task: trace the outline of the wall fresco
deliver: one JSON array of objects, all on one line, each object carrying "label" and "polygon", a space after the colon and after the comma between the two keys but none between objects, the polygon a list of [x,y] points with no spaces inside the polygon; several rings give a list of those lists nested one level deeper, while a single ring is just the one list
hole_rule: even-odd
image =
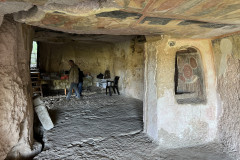
[{"label": "wall fresco", "polygon": [[178,103],[200,103],[204,102],[205,98],[204,97],[204,87],[202,69],[201,61],[199,53],[194,49],[190,49],[192,50],[185,50],[179,51],[176,53],[176,57],[175,80],[175,91],[176,95],[182,95],[176,97]]}]

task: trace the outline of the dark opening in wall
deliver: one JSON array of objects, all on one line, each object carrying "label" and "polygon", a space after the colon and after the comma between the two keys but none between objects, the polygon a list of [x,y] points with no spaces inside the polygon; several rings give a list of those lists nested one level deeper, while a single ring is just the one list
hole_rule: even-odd
[{"label": "dark opening in wall", "polygon": [[179,104],[202,103],[206,102],[205,91],[205,87],[204,80],[202,63],[199,51],[197,49],[193,48],[189,48],[183,49],[176,52],[175,67],[175,95],[176,99]]}]

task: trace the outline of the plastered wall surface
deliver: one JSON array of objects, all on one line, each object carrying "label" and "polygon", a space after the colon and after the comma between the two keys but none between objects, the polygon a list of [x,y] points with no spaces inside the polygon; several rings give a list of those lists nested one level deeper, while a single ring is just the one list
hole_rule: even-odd
[{"label": "plastered wall surface", "polygon": [[157,102],[157,89],[156,82],[157,84],[156,73],[157,62],[156,53],[157,51],[155,46],[160,44],[157,44],[161,41],[158,41],[154,42],[147,42],[145,45],[145,64],[144,83],[144,110],[143,120],[144,124],[144,131],[152,138],[153,138],[156,142],[158,138],[157,135],[158,135],[156,127],[158,125],[158,121]]},{"label": "plastered wall surface", "polygon": [[143,96],[144,90],[143,92],[144,83],[143,85],[144,77],[144,44],[138,42],[134,39],[130,41],[121,42],[117,43],[114,45],[113,58],[113,65],[114,75],[116,76],[120,76],[120,78],[119,82],[120,86],[119,86],[123,94],[142,100],[143,100]]},{"label": "plastered wall surface", "polygon": [[113,51],[112,46],[112,45],[105,43],[93,43],[89,43],[87,44],[74,42],[72,43],[60,44],[46,43],[40,42],[39,45],[40,64],[40,68],[42,72],[59,72],[63,70],[69,70],[70,68],[69,63],[68,65],[68,60],[73,59],[80,68],[80,69],[86,73],[90,72],[92,76],[96,79],[96,76],[100,73],[104,74],[105,70],[109,69],[111,73],[113,73],[112,60],[111,56]]},{"label": "plastered wall surface", "polygon": [[1,54],[0,64],[0,108],[0,159],[6,158],[7,154],[9,158],[15,158],[19,156],[27,156],[31,151],[31,146],[33,142],[33,112],[31,98],[31,88],[29,67],[29,63],[33,33],[30,27],[23,25],[18,24],[12,21],[11,18],[5,18],[0,28],[0,56]]},{"label": "plastered wall surface", "polygon": [[219,97],[219,103],[222,108],[222,112],[219,123],[219,133],[221,140],[224,144],[226,151],[230,153],[234,159],[240,160],[240,140],[239,142],[240,136],[239,132],[240,130],[240,89],[240,53],[239,49],[240,35],[232,36],[214,40],[212,41],[213,47],[216,72],[217,76],[217,90]]},{"label": "plastered wall surface", "polygon": [[[218,114],[221,109],[219,107],[217,102],[216,85],[216,80],[211,42],[212,41],[206,40],[170,39],[172,38],[166,36],[162,37],[147,37],[146,52],[146,65],[147,67],[145,77],[145,91],[146,99],[144,100],[145,124],[145,132],[152,138],[160,144],[160,146],[170,148],[192,146],[217,140],[217,124]],[[200,104],[177,104],[175,97],[174,86],[175,56],[177,51],[182,48],[186,48],[187,47],[193,47],[199,50],[201,55],[207,100],[206,103]],[[169,45],[173,41],[173,46]]]}]

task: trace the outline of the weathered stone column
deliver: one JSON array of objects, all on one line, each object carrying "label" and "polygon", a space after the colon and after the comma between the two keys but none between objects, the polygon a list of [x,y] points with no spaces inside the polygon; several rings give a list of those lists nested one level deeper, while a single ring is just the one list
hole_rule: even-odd
[{"label": "weathered stone column", "polygon": [[143,112],[144,130],[153,140],[157,141],[158,139],[157,134],[158,130],[157,126],[158,122],[157,103],[157,78],[156,80],[157,72],[156,68],[157,66],[157,60],[156,56],[157,52],[156,48],[159,44],[161,39],[161,37],[157,37],[156,39],[152,37],[147,37],[147,41],[145,44],[145,61],[144,82],[144,102],[143,100],[144,105]]},{"label": "weathered stone column", "polygon": [[7,155],[10,157],[18,157],[19,155],[24,156],[31,152],[31,146],[33,142],[33,111],[31,97],[31,85],[29,68],[31,48],[32,42],[32,37],[33,33],[31,27],[14,22],[11,17],[5,18],[0,28],[0,53],[1,57],[0,62],[0,159],[4,159]]}]

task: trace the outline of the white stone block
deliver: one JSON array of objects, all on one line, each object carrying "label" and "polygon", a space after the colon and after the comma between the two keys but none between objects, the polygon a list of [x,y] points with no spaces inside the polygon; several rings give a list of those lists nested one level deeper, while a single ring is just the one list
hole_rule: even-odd
[{"label": "white stone block", "polygon": [[40,105],[36,107],[35,106],[35,110],[42,125],[43,125],[44,129],[49,130],[53,128],[54,126],[52,121],[45,106],[44,105]]},{"label": "white stone block", "polygon": [[38,106],[43,104],[44,103],[41,99],[40,97],[35,97],[37,98],[34,98],[33,102],[34,106]]}]

